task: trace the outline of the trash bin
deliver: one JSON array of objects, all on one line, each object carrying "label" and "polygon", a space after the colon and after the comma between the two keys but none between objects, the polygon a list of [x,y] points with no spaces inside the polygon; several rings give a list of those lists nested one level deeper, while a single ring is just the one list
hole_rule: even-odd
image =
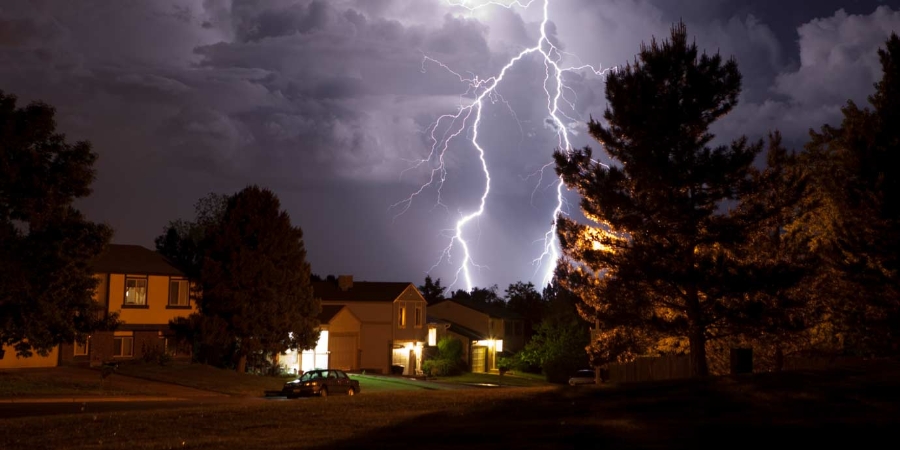
[{"label": "trash bin", "polygon": [[405,367],[404,365],[399,364],[395,364],[391,366],[391,374],[396,375],[403,375]]}]

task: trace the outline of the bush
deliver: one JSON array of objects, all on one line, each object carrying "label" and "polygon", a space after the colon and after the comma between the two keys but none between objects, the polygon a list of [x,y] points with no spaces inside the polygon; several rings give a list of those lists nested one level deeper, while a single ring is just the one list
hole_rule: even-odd
[{"label": "bush", "polygon": [[450,337],[443,337],[438,343],[438,359],[441,359],[453,361],[461,361],[463,358],[463,343],[458,339]]},{"label": "bush", "polygon": [[172,355],[164,350],[162,345],[150,345],[144,344],[142,347],[142,360],[146,363],[156,363],[164,366],[170,364],[172,360]]},{"label": "bush", "polygon": [[452,376],[461,374],[462,372],[460,364],[456,361],[445,359],[432,359],[424,362],[423,367],[423,371],[429,376]]}]

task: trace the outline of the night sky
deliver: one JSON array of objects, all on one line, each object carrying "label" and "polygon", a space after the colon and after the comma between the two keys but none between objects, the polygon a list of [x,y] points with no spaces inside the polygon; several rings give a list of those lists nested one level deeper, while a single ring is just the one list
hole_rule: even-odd
[{"label": "night sky", "polygon": [[[93,195],[77,204],[90,218],[115,228],[114,242],[149,246],[170,220],[193,217],[193,204],[207,192],[233,193],[252,183],[273,189],[297,226],[302,227],[314,274],[353,274],[356,280],[422,282],[427,272],[447,286],[456,279],[462,256],[460,246],[451,247],[450,260],[441,257],[458,218],[475,210],[486,181],[469,130],[449,144],[444,158],[446,177],[438,197],[437,184],[424,188],[403,213],[403,201],[428,181],[435,160],[413,167],[431,152],[431,127],[437,118],[472,102],[466,85],[447,68],[466,78],[496,76],[509,59],[539,40],[543,0],[536,0],[526,9],[490,5],[470,11],[447,0],[144,0],[7,0],[0,3],[0,90],[18,96],[21,104],[39,99],[57,107],[59,129],[72,140],[90,139],[99,157]],[[849,98],[863,105],[881,74],[876,51],[894,30],[900,34],[900,2],[868,0],[550,0],[548,38],[564,52],[564,66],[590,64],[602,70],[633,61],[641,43],[668,36],[672,24],[682,19],[701,50],[735,57],[745,82],[740,105],[714,129],[720,143],[743,134],[755,140],[778,128],[791,148],[801,147],[811,128],[840,123],[840,108]],[[541,255],[556,198],[552,165],[543,171],[558,143],[542,88],[546,68],[539,57],[527,56],[508,72],[495,95],[484,101],[479,138],[491,176],[491,189],[484,214],[464,228],[474,262],[484,267],[471,271],[474,286],[507,285],[520,280],[542,285],[550,259],[537,268],[532,261]],[[605,106],[603,77],[585,70],[565,73],[567,100],[562,111],[573,146],[598,146],[585,135],[585,120],[602,116]],[[567,193],[570,214],[578,217],[577,196]],[[452,288],[468,288],[461,276]]]}]

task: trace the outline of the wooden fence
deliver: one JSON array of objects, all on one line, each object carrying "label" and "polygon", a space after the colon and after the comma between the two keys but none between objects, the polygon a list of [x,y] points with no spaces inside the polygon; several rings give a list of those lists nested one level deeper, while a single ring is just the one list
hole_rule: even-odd
[{"label": "wooden fence", "polygon": [[629,363],[609,365],[609,378],[611,382],[631,382],[652,381],[683,378],[691,378],[691,368],[689,356],[664,356],[660,357],[639,357]]}]

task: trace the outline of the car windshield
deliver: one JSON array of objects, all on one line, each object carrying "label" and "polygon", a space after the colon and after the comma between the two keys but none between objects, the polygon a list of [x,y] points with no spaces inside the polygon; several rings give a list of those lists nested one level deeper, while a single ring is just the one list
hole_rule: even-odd
[{"label": "car windshield", "polygon": [[323,378],[323,376],[320,372],[316,371],[311,371],[303,374],[299,379],[299,381],[309,381],[317,379]]}]

